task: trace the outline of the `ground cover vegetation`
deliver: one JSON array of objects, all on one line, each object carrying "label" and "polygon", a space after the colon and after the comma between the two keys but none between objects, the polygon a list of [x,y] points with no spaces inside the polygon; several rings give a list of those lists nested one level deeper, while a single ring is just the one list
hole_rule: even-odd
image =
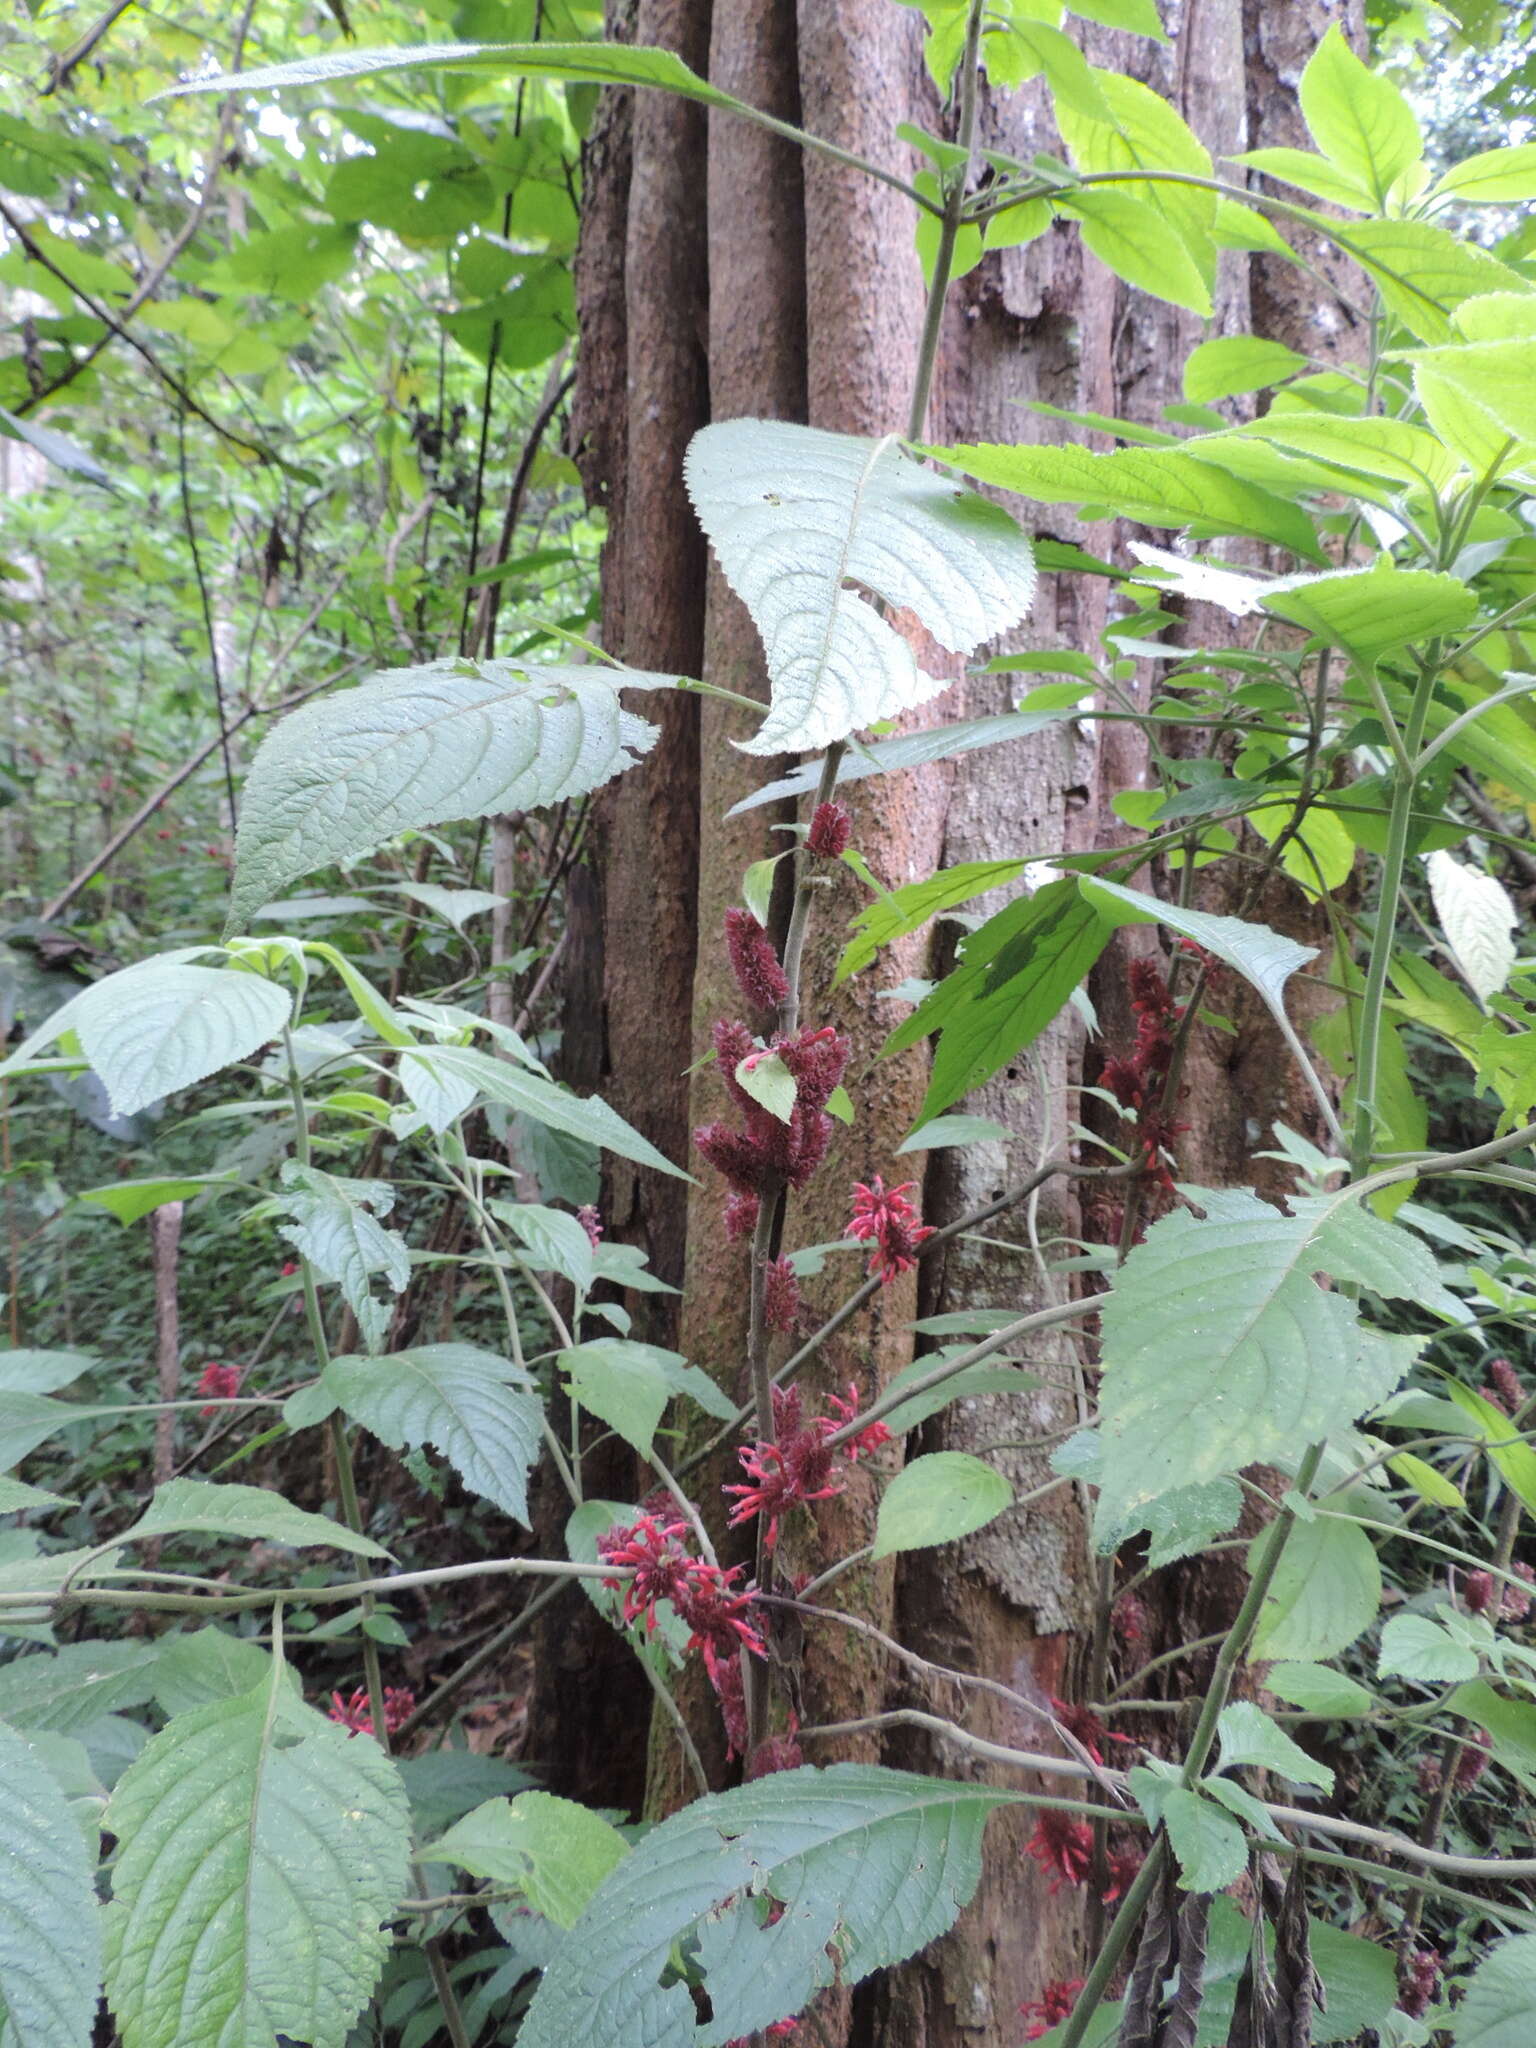
[{"label": "ground cover vegetation", "polygon": [[[240,11],[38,8],[4,31],[0,166],[6,709],[0,772],[6,1330],[0,1355],[0,2037],[23,2048],[361,2042],[739,2048],[744,2042],[1517,2048],[1535,2009],[1536,988],[1524,922],[1536,875],[1536,251],[1527,51],[1491,8],[1159,7],[1150,0],[838,0],[825,8],[504,0],[362,9],[251,0]],[[1457,65],[1489,99],[1425,126],[1437,68]]]}]

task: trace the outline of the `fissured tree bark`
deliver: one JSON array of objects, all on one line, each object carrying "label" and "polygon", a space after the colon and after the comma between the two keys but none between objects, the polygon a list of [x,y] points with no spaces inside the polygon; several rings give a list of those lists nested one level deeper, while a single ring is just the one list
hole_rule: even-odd
[{"label": "fissured tree bark", "polygon": [[[908,207],[891,189],[716,113],[607,94],[587,155],[580,289],[579,461],[610,522],[604,569],[605,644],[634,664],[685,669],[746,696],[766,695],[756,633],[702,553],[681,480],[682,450],[703,420],[767,415],[865,435],[903,431],[916,369],[923,294]],[[680,1161],[688,1128],[720,1112],[718,1082],[697,1061],[714,1018],[740,1008],[719,938],[746,865],[784,847],[771,808],[725,818],[730,805],[775,771],[730,749],[751,721],[737,706],[679,697],[649,762],[604,796],[593,867],[605,902],[579,972],[603,993],[602,1020],[570,1018],[582,1074]],[[1277,261],[1225,253],[1211,326],[1117,284],[1060,224],[1031,245],[989,253],[953,292],[927,425],[934,440],[1084,439],[1084,430],[1023,409],[1030,401],[1160,423],[1186,353],[1204,333],[1269,332],[1315,353],[1345,323]],[[1064,1487],[958,1545],[842,1577],[834,1601],[934,1662],[1002,1681],[1029,1702],[1084,1697],[1099,1576],[1075,1493]],[[895,129],[943,120],[922,61],[922,17],[887,0],[610,1],[610,33],[670,46],[728,90],[909,176],[921,165]],[[1146,776],[1146,751],[1133,727],[1063,723],[1023,742],[847,789],[856,843],[891,887],[961,860],[1079,849],[1124,836],[1108,799]],[[1006,1814],[991,1822],[979,1895],[953,1934],[883,1981],[816,2009],[824,2038],[874,2048],[1014,2048],[1020,2002],[1083,1970],[1084,1895],[1048,1884],[1024,1851],[1031,1823]],[[1148,79],[1218,154],[1298,137],[1288,131],[1300,65],[1340,9],[1323,1],[1205,0],[1164,10],[1170,47],[1080,24],[1092,60]],[[832,965],[864,892],[845,875],[821,892],[805,964],[803,1018],[849,1032],[858,1117],[788,1220],[791,1245],[840,1236],[852,1181],[903,1175],[895,1151],[923,1097],[922,1058],[874,1063],[894,1015],[877,991],[948,960],[942,930],[829,995]],[[1056,1180],[1032,1206],[987,1225],[992,1244],[959,1240],[838,1335],[805,1385],[813,1398],[856,1381],[867,1399],[913,1356],[915,1315],[986,1305],[1020,1312],[1062,1297],[1069,1282],[1050,1271],[1051,1243],[1080,1227],[1071,1184]],[[742,1393],[748,1251],[725,1242],[719,1188],[695,1156],[696,1188],[623,1169],[607,1193],[609,1230],[645,1243],[662,1276],[686,1288],[677,1317],[645,1324]],[[1009,1141],[922,1156],[926,1220],[958,1218],[1068,1148],[1087,1047],[1071,1012],[971,1103],[1016,1133]],[[868,1639],[826,1623],[810,1629],[802,1681],[805,1725],[869,1720],[891,1706],[926,1705],[993,1741],[1039,1747],[1043,1728],[1032,1714],[894,1666]],[[958,1404],[929,1425],[918,1448],[987,1449],[1023,1495],[1050,1479],[1044,1449],[1017,1448],[1071,1425],[1088,1361],[1063,1339],[1033,1353],[1039,1393]],[[1255,1077],[1281,1070],[1263,1018],[1243,1006],[1238,1057],[1198,1044],[1199,1129],[1189,1137],[1191,1177],[1247,1178],[1253,1121],[1307,1122],[1295,1095],[1254,1097]],[[890,1452],[783,1542],[793,1569],[810,1571],[867,1543]],[[1019,645],[1098,652],[1109,589],[1102,580],[1047,575]],[[602,1707],[567,1682],[555,1711],[534,1715],[563,1787],[589,1777],[575,1761],[591,1742],[612,1739],[614,1667],[603,1655]],[[982,94],[980,143],[1024,158],[1059,147],[1043,94]],[[876,1727],[836,1745],[806,1741],[813,1761],[854,1754],[958,1775],[984,1769],[964,1750]],[[1190,1633],[1226,1619],[1233,1583],[1174,1573],[1162,1605]],[[926,725],[1009,708],[1010,678],[971,674],[911,722]],[[653,1812],[690,1796],[672,1737],[660,1727],[647,1778]],[[711,1701],[686,1700],[715,1782],[726,1768]],[[1050,517],[1051,530],[1105,554],[1126,536]],[[1305,905],[1279,881],[1257,913],[1296,929]],[[835,1304],[847,1266],[805,1288],[814,1314]],[[630,1742],[608,1796],[642,1797]],[[1114,1031],[1116,965],[1105,978],[1105,1030]],[[633,1677],[624,1698],[636,1724],[648,1709]]]}]

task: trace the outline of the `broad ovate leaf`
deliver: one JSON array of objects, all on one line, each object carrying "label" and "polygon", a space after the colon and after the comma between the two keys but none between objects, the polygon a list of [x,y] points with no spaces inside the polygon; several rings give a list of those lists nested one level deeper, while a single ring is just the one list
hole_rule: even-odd
[{"label": "broad ovate leaf", "polygon": [[1448,852],[1438,849],[1427,856],[1425,864],[1435,909],[1455,960],[1478,997],[1484,1004],[1504,987],[1517,958],[1513,935],[1519,915],[1507,891],[1495,877],[1458,861]]},{"label": "broad ovate leaf", "polygon": [[1102,1486],[1105,1513],[1122,1516],[1169,1491],[1262,1462],[1294,1464],[1307,1444],[1341,1430],[1394,1392],[1423,1344],[1421,1337],[1388,1335],[1361,1324],[1355,1301],[1318,1285],[1316,1274],[1439,1305],[1442,1295],[1433,1260],[1416,1238],[1342,1197],[1296,1201],[1289,1216],[1242,1189],[1191,1189],[1203,1217],[1181,1209],[1157,1221],[1123,1264],[1103,1305]]},{"label": "broad ovate leaf", "polygon": [[395,1450],[430,1446],[447,1458],[467,1487],[528,1527],[527,1483],[540,1448],[543,1406],[525,1371],[497,1355],[464,1343],[426,1344],[377,1358],[349,1355],[333,1359],[322,1374],[321,1386],[356,1421]]},{"label": "broad ovate leaf", "polygon": [[[804,1767],[699,1800],[653,1829],[607,1877],[547,1970],[518,2036],[521,2048],[714,2048],[802,2010],[817,1990],[836,1982],[851,1985],[908,1957],[949,1929],[976,1889],[985,1817],[1010,1795],[977,1784],[936,1779],[864,1765],[840,1764],[825,1770]],[[692,1934],[713,2017],[701,2026],[690,1994],[671,1969],[677,1942]],[[769,1901],[784,1907],[769,1925]]]},{"label": "broad ovate leaf", "polygon": [[77,1033],[83,1055],[102,1082],[115,1114],[126,1117],[245,1058],[279,1035],[291,1017],[292,999],[287,991],[257,975],[233,969],[202,966],[175,954],[152,958],[103,978],[58,1007],[0,1068],[0,1075],[22,1066],[40,1049],[70,1031]]},{"label": "broad ovate leaf", "polygon": [[1370,192],[1380,207],[1385,207],[1389,190],[1400,174],[1423,156],[1423,145],[1417,118],[1401,91],[1385,74],[1366,65],[1352,52],[1337,23],[1330,27],[1303,70],[1298,90],[1302,112],[1314,141],[1325,156]]},{"label": "broad ovate leaf", "polygon": [[629,1851],[627,1842],[610,1823],[588,1808],[542,1791],[529,1790],[512,1799],[494,1798],[474,1808],[417,1858],[422,1862],[452,1864],[499,1886],[511,1886],[524,1895],[533,1909],[563,1927],[573,1926],[598,1887]]},{"label": "broad ovate leaf", "polygon": [[980,1458],[959,1451],[940,1451],[914,1458],[892,1480],[880,1502],[873,1552],[877,1558],[908,1550],[948,1543],[986,1526],[1013,1503],[1012,1486],[1003,1474]]},{"label": "broad ovate leaf", "polygon": [[176,1534],[213,1535],[296,1548],[324,1546],[363,1556],[387,1559],[389,1553],[379,1544],[321,1515],[298,1508],[270,1489],[249,1485],[174,1478],[158,1486],[145,1513],[115,1540],[125,1544]]},{"label": "broad ovate leaf", "polygon": [[53,1652],[16,1656],[0,1667],[0,1720],[14,1727],[45,1730],[62,1735],[75,1735],[103,1716],[142,1704],[153,1696],[157,1648],[149,1642],[69,1642]]},{"label": "broad ovate leaf", "polygon": [[914,462],[892,437],[875,441],[777,421],[737,420],[712,424],[693,438],[685,462],[685,477],[694,505],[727,579],[746,605],[763,639],[771,688],[769,716],[743,750],[760,755],[826,746],[936,696],[948,683],[919,669],[911,647],[870,601],[871,596],[913,614],[941,645],[965,654],[1023,618],[1033,595],[1034,565],[1029,543],[1006,511]]},{"label": "broad ovate leaf", "polygon": [[1251,1654],[1254,1661],[1273,1659],[1311,1661],[1336,1655],[1356,1639],[1376,1619],[1382,1592],[1380,1563],[1370,1536],[1357,1523],[1331,1513],[1294,1524],[1263,1606]]},{"label": "broad ovate leaf", "polygon": [[101,1937],[93,1874],[82,1833],[65,1794],[33,1745],[12,1727],[0,1724],[0,1951],[0,2011],[8,2022],[4,2034],[20,2048],[91,2048],[101,1971]]},{"label": "broad ovate leaf", "polygon": [[388,1922],[406,1891],[409,1845],[408,1803],[398,1772],[369,1736],[355,1736],[294,1701],[274,1677],[248,1694],[195,1709],[172,1719],[117,1782],[105,1822],[119,1842],[106,1921],[107,1993],[126,2048],[274,2048],[284,2037],[320,2048],[342,2048],[389,1952]]},{"label": "broad ovate leaf", "polygon": [[381,672],[355,688],[315,698],[280,722],[261,745],[247,778],[241,811],[229,921],[238,930],[283,887],[313,870],[360,857],[399,833],[459,819],[538,807],[583,794],[610,780],[650,749],[657,730],[620,706],[620,687],[669,688],[677,678],[615,669],[446,658],[417,667]]},{"label": "broad ovate leaf", "polygon": [[1530,2038],[1532,2015],[1536,2010],[1536,1934],[1519,1934],[1502,1939],[1477,1963],[1457,2009],[1454,2038],[1458,2048],[1525,2048]]}]

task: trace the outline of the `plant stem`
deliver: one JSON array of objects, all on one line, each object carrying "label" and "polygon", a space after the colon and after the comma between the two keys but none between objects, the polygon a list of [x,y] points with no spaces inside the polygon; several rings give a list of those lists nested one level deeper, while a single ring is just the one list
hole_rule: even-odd
[{"label": "plant stem", "polygon": [[1059,2048],[1079,2048],[1092,2018],[1107,1991],[1114,1974],[1131,1943],[1143,1911],[1161,1877],[1168,1852],[1164,1833],[1157,1833],[1139,1871],[1125,1895],[1085,1981],[1059,2044]]}]

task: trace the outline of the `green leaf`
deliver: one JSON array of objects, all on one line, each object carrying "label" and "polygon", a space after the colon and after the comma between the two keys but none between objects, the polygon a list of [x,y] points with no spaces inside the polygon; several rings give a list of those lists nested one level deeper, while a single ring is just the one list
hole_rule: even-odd
[{"label": "green leaf", "polygon": [[1113,274],[1140,290],[1208,318],[1212,311],[1210,288],[1196,261],[1158,207],[1123,190],[1103,186],[1076,191],[1059,199],[1058,208],[1080,219],[1082,242]]},{"label": "green leaf", "polygon": [[934,697],[949,684],[918,669],[912,649],[861,592],[913,613],[940,644],[965,654],[1019,621],[1033,596],[1034,568],[1030,546],[1010,514],[911,460],[892,437],[876,441],[775,421],[736,420],[707,426],[692,440],[683,466],[690,495],[727,580],[744,602],[763,639],[771,688],[770,713],[743,750],[757,755],[822,747]]},{"label": "green leaf", "polygon": [[909,883],[866,904],[853,919],[855,934],[840,956],[834,978],[834,987],[875,961],[881,947],[918,930],[937,915],[1018,878],[1030,865],[1026,860],[977,861],[941,870],[926,880]]},{"label": "green leaf", "polygon": [[736,1064],[734,1080],[748,1096],[781,1122],[788,1124],[793,1116],[797,1092],[795,1077],[779,1054],[771,1052],[748,1053]]},{"label": "green leaf", "polygon": [[1536,1519],[1536,1447],[1519,1439],[1509,1417],[1477,1391],[1453,1379],[1446,1379],[1443,1392],[1475,1423],[1477,1432],[1489,1447],[1488,1454],[1499,1473],[1532,1517]]},{"label": "green leaf", "polygon": [[598,788],[647,753],[657,729],[621,708],[619,688],[669,688],[676,677],[597,667],[551,666],[446,658],[417,667],[380,672],[356,688],[326,694],[290,713],[265,738],[248,773],[241,808],[228,928],[239,929],[284,886],[317,869],[358,858],[402,832],[459,819],[537,808]]},{"label": "green leaf", "polygon": [[1470,298],[1485,294],[1532,291],[1532,282],[1481,249],[1423,221],[1393,219],[1352,222],[1342,241],[1372,277],[1388,310],[1421,340],[1434,343],[1451,340],[1449,313]]},{"label": "green leaf", "polygon": [[670,1162],[649,1141],[597,1097],[580,1098],[539,1074],[466,1046],[435,1046],[419,1048],[412,1058],[444,1075],[471,1083],[480,1097],[503,1104],[531,1121],[601,1147],[617,1155],[683,1179],[691,1177]]},{"label": "green leaf", "polygon": [[321,1276],[339,1285],[370,1346],[378,1341],[384,1317],[371,1297],[371,1278],[378,1273],[398,1295],[410,1281],[410,1262],[404,1239],[376,1220],[392,1210],[396,1191],[387,1183],[337,1177],[290,1161],[283,1166],[281,1203],[296,1220],[279,1226],[280,1234],[312,1264]]},{"label": "green leaf", "polygon": [[[559,1946],[523,2022],[518,2048],[612,2048],[619,2042],[647,2048],[713,2048],[803,2009],[818,1988],[837,1982],[850,1986],[914,1953],[951,1927],[979,1881],[981,1838],[987,1813],[1009,1796],[980,1786],[843,1763],[826,1770],[804,1767],[699,1800],[648,1833],[600,1887],[569,1939]],[[664,1982],[676,1945],[692,1933],[713,2017],[701,2028],[686,1985]],[[785,1912],[767,1925],[763,1900],[782,1900]]]},{"label": "green leaf", "polygon": [[363,1556],[386,1558],[391,1554],[376,1542],[322,1516],[297,1508],[275,1492],[263,1487],[175,1478],[157,1487],[143,1516],[113,1540],[124,1544],[172,1534],[218,1535],[291,1547],[323,1546]]},{"label": "green leaf", "polygon": [[1385,651],[1436,635],[1452,635],[1471,622],[1477,611],[1477,595],[1464,583],[1449,574],[1381,567],[1319,579],[1266,600],[1265,609],[1341,646],[1363,665],[1372,665]]},{"label": "green leaf", "polygon": [[876,1559],[898,1552],[948,1543],[984,1527],[1012,1504],[1013,1489],[1003,1474],[983,1460],[962,1452],[942,1451],[915,1458],[898,1473],[886,1489],[879,1506],[873,1552]]},{"label": "green leaf", "polygon": [[629,1846],[612,1825],[596,1813],[572,1801],[537,1790],[522,1792],[512,1800],[497,1798],[477,1807],[415,1859],[419,1862],[449,1863],[500,1886],[516,1887],[532,1908],[564,1928],[573,1927],[600,1884],[629,1852]]},{"label": "green leaf", "polygon": [[330,1361],[320,1383],[356,1421],[394,1450],[431,1446],[445,1456],[468,1488],[528,1528],[527,1481],[540,1449],[544,1408],[525,1371],[491,1352],[461,1342],[423,1345],[381,1357],[343,1356]]},{"label": "green leaf", "polygon": [[1413,1488],[1421,1499],[1432,1505],[1464,1511],[1468,1505],[1460,1489],[1433,1465],[1411,1453],[1402,1452],[1388,1460],[1389,1469]]},{"label": "green leaf", "polygon": [[0,1352],[0,1391],[47,1395],[70,1385],[97,1365],[98,1361],[90,1354],[69,1350],[20,1348]]},{"label": "green leaf", "polygon": [[[151,1677],[155,1701],[168,1718],[219,1701],[235,1698],[271,1681],[272,1658],[259,1644],[211,1624],[197,1630],[164,1638]],[[298,1674],[288,1667],[283,1676],[298,1691]]]},{"label": "green leaf", "polygon": [[0,1515],[38,1510],[75,1503],[65,1498],[8,1476],[0,1475]]},{"label": "green leaf", "polygon": [[1454,2040],[1457,2048],[1526,2048],[1530,2035],[1531,2016],[1536,2007],[1536,1934],[1512,1935],[1496,1943],[1474,1968],[1455,2014]]},{"label": "green leaf", "polygon": [[1528,1792],[1536,1792],[1536,1708],[1526,1701],[1509,1700],[1482,1679],[1458,1685],[1446,1703],[1450,1710],[1486,1732],[1492,1741],[1494,1758],[1520,1782]]},{"label": "green leaf", "polygon": [[1360,62],[1336,24],[1329,28],[1302,72],[1298,90],[1302,112],[1312,138],[1328,158],[1367,188],[1379,207],[1385,208],[1389,191],[1400,174],[1423,157],[1423,146],[1418,121],[1406,99],[1390,79]]},{"label": "green leaf", "polygon": [[957,1114],[934,1118],[916,1127],[896,1149],[897,1155],[928,1150],[963,1147],[985,1142],[1011,1141],[1016,1134],[990,1118],[965,1114]]},{"label": "green leaf", "polygon": [[[1071,716],[1071,707],[1046,710],[1026,710],[992,715],[885,738],[872,743],[855,742],[845,754],[838,768],[837,786],[876,775],[895,772],[999,744],[1025,739]],[[788,774],[759,787],[731,807],[728,818],[817,788],[823,763],[814,758]]]},{"label": "green leaf", "polygon": [[1348,1519],[1320,1515],[1294,1525],[1263,1607],[1250,1657],[1255,1663],[1273,1659],[1318,1659],[1333,1655],[1353,1642],[1375,1619],[1381,1599],[1381,1573],[1376,1551],[1365,1531]]},{"label": "green leaf", "polygon": [[[1146,274],[1144,288],[1208,314],[1216,254],[1210,234],[1216,211],[1216,195],[1198,181],[1212,179],[1211,156],[1168,100],[1139,80],[1114,71],[1095,68],[1092,77],[1097,103],[1092,109],[1061,99],[1057,108],[1058,125],[1075,168],[1091,173],[1169,170],[1186,174],[1191,183],[1150,183],[1109,195],[1136,208],[1147,219],[1141,227],[1122,211],[1124,226],[1116,238],[1119,252]],[[1075,210],[1085,201],[1093,218],[1103,187],[1073,193],[1062,202]],[[1158,283],[1154,258],[1160,250],[1167,264],[1163,283]],[[1091,229],[1085,226],[1084,239],[1091,242]],[[1194,294],[1183,295],[1192,279]]]},{"label": "green leaf", "polygon": [[1440,1624],[1423,1614],[1405,1613],[1392,1616],[1383,1627],[1378,1654],[1378,1677],[1398,1676],[1423,1681],[1461,1681],[1475,1677],[1480,1666],[1476,1652],[1456,1639]]},{"label": "green leaf", "polygon": [[658,1347],[621,1338],[599,1338],[560,1352],[556,1363],[568,1377],[572,1396],[622,1436],[642,1457],[648,1452],[672,1390],[666,1360],[684,1361]]},{"label": "green leaf", "polygon": [[1274,1771],[1293,1781],[1331,1792],[1334,1784],[1333,1769],[1313,1759],[1259,1707],[1251,1701],[1240,1701],[1226,1707],[1219,1716],[1220,1766],[1223,1770],[1247,1765]]},{"label": "green leaf", "polygon": [[[1041,1384],[1033,1375],[986,1360],[953,1373],[950,1378],[909,1399],[883,1418],[894,1437],[904,1434],[958,1399],[971,1399],[998,1394],[1017,1395],[1035,1390]],[[946,1352],[937,1354],[925,1353],[907,1364],[889,1383],[886,1392],[898,1392],[904,1383],[928,1373]]]},{"label": "green leaf", "polygon": [[941,1035],[920,1117],[926,1121],[984,1082],[1044,1031],[1088,973],[1108,942],[1108,927],[1081,894],[1075,880],[1062,879],[1016,899],[967,938],[959,964],[888,1038],[882,1056],[894,1054],[938,1029]]},{"label": "green leaf", "polygon": [[1280,343],[1246,335],[1215,338],[1199,343],[1186,358],[1182,375],[1185,399],[1202,405],[1226,397],[1268,388],[1308,368],[1308,359]]},{"label": "green leaf", "polygon": [[192,1177],[117,1181],[78,1192],[75,1200],[103,1208],[125,1225],[136,1222],[165,1204],[192,1200],[213,1188],[228,1189],[239,1184],[228,1174],[209,1174]]},{"label": "green leaf", "polygon": [[583,1294],[590,1291],[595,1279],[595,1251],[584,1227],[573,1214],[536,1204],[497,1203],[492,1204],[493,1212],[506,1223],[529,1253],[531,1260],[537,1267],[559,1273]]},{"label": "green leaf", "polygon": [[1460,203],[1505,204],[1536,198],[1536,144],[1528,143],[1482,151],[1460,161],[1443,174],[1432,189],[1429,198],[1452,196]]},{"label": "green leaf", "polygon": [[369,1737],[351,1735],[277,1691],[274,1683],[175,1717],[125,1772],[112,1795],[105,1822],[119,1842],[105,1922],[108,1997],[126,2048],[203,2048],[215,2041],[270,2048],[283,2036],[324,2048],[342,2048],[390,1948],[387,1923],[405,1892],[409,1846],[408,1802],[393,1765]]},{"label": "green leaf", "polygon": [[1179,1888],[1198,1893],[1220,1892],[1238,1879],[1247,1867],[1247,1838],[1242,1827],[1214,1801],[1197,1792],[1155,1780],[1157,1793],[1144,1798],[1151,1773],[1139,1768],[1130,1773],[1131,1788],[1150,1815],[1162,1820],[1179,1866]]},{"label": "green leaf", "polygon": [[91,2048],[101,1971],[100,1927],[91,1863],[66,1795],[26,1737],[0,1724],[0,1779],[6,1791],[0,1803],[0,1998],[16,2048]]},{"label": "green leaf", "polygon": [[1230,161],[1259,170],[1276,181],[1293,185],[1321,199],[1356,212],[1367,211],[1371,205],[1371,194],[1359,181],[1323,156],[1291,147],[1266,147],[1234,154]]},{"label": "green leaf", "polygon": [[37,1050],[70,1031],[77,1032],[84,1057],[103,1083],[115,1113],[126,1117],[245,1058],[279,1035],[291,1016],[291,996],[275,984],[251,973],[197,966],[174,954],[152,958],[103,978],[55,1009],[0,1068],[0,1076],[25,1065]]},{"label": "green leaf", "polygon": [[474,888],[452,888],[415,879],[395,886],[400,893],[423,905],[461,932],[468,921],[492,912],[505,902],[505,898],[493,892]]},{"label": "green leaf", "polygon": [[1103,1304],[1102,1483],[1107,1512],[1120,1514],[1173,1488],[1256,1464],[1293,1462],[1305,1444],[1341,1430],[1387,1397],[1405,1375],[1424,1339],[1384,1334],[1361,1324],[1356,1302],[1315,1285],[1319,1272],[1397,1297],[1440,1298],[1435,1263],[1418,1239],[1340,1197],[1298,1199],[1287,1216],[1244,1189],[1191,1189],[1203,1220],[1181,1209],[1159,1220],[1128,1256]]},{"label": "green leaf", "polygon": [[1128,32],[1149,37],[1162,42],[1168,40],[1161,23],[1155,0],[1069,0],[1069,11],[1075,16]]},{"label": "green leaf", "polygon": [[0,1720],[15,1727],[46,1730],[65,1735],[77,1734],[105,1715],[143,1704],[153,1696],[158,1648],[148,1642],[70,1642],[56,1651],[17,1656],[0,1667]]},{"label": "green leaf", "polygon": [[419,1839],[434,1835],[488,1799],[507,1796],[535,1787],[533,1776],[523,1767],[498,1758],[459,1748],[446,1747],[398,1760],[397,1767],[409,1797]]},{"label": "green leaf", "polygon": [[1302,1711],[1336,1718],[1357,1718],[1370,1712],[1374,1705],[1373,1695],[1364,1687],[1342,1673],[1315,1663],[1280,1662],[1273,1664],[1263,1678],[1263,1687]]},{"label": "green leaf", "polygon": [[1425,864],[1436,914],[1454,957],[1475,993],[1484,1004],[1504,987],[1516,963],[1517,951],[1512,934],[1520,923],[1520,912],[1500,881],[1481,870],[1456,861],[1448,851],[1436,850],[1429,855]]},{"label": "green leaf", "polygon": [[0,1467],[9,1467],[18,1463],[40,1444],[73,1422],[95,1413],[22,1390],[12,1391],[0,1390]]},{"label": "green leaf", "polygon": [[1298,508],[1219,469],[1187,449],[1129,448],[1098,455],[1077,447],[965,444],[925,450],[937,459],[985,482],[1049,504],[1112,506],[1118,516],[1152,526],[1184,530],[1201,535],[1240,534],[1271,540],[1306,558],[1319,559],[1319,546],[1311,523]]}]

